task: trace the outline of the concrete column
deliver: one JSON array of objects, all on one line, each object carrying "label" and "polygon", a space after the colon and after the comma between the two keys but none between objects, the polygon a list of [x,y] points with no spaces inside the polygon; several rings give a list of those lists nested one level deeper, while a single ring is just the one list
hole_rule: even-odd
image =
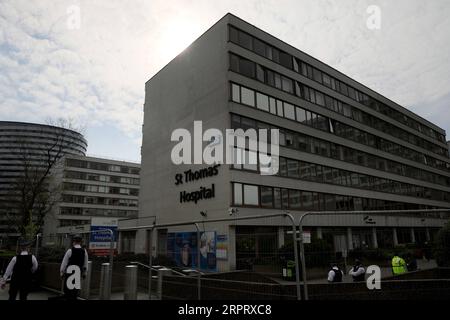
[{"label": "concrete column", "polygon": [[[140,229],[142,230],[137,230],[135,238],[135,253],[147,253],[146,251],[147,245],[148,247],[147,230],[144,230]],[[156,233],[156,232],[157,231],[153,232]]]},{"label": "concrete column", "polygon": [[118,232],[117,246],[117,250],[118,254],[121,254],[122,252],[122,239],[123,237],[122,232]]},{"label": "concrete column", "polygon": [[396,228],[393,228],[393,242],[394,246],[398,246],[398,245],[397,229]]},{"label": "concrete column", "polygon": [[229,226],[228,231],[228,260],[229,270],[226,271],[229,271],[236,270],[236,227],[234,226]]},{"label": "concrete column", "polygon": [[416,243],[415,235],[414,230],[414,228],[412,228],[410,229],[411,235],[411,241],[412,243]]},{"label": "concrete column", "polygon": [[319,239],[323,239],[322,229],[321,227],[317,227],[317,238]]},{"label": "concrete column", "polygon": [[372,229],[372,234],[373,248],[377,249],[378,247],[377,234],[376,229],[374,226]]},{"label": "concrete column", "polygon": [[285,235],[284,227],[278,227],[278,247],[280,248],[285,244],[284,239],[284,233]]},{"label": "concrete column", "polygon": [[349,226],[347,229],[347,242],[348,250],[352,250],[353,249],[352,232],[351,228]]},{"label": "concrete column", "polygon": [[431,238],[429,229],[428,226],[425,230],[426,234],[426,240],[427,242],[431,241]]}]

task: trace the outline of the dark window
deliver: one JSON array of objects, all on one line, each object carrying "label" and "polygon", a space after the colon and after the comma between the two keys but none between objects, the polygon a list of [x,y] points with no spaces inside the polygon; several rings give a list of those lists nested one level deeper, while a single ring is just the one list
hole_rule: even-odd
[{"label": "dark window", "polygon": [[300,209],[301,207],[301,197],[300,199],[301,192],[298,190],[289,190],[289,208],[294,209]]},{"label": "dark window", "polygon": [[329,87],[331,87],[331,80],[329,76],[327,74],[323,73],[322,76],[323,74],[323,84]]},{"label": "dark window", "polygon": [[255,38],[253,43],[254,47],[254,52],[260,55],[265,57],[266,55],[266,44],[263,42]]},{"label": "dark window", "polygon": [[317,70],[319,69],[313,68],[313,79],[318,82],[321,83],[322,83],[322,75],[321,71]]},{"label": "dark window", "polygon": [[302,201],[302,209],[306,211],[307,210],[312,210],[313,208],[313,197],[312,192],[308,192],[302,191],[301,195]]},{"label": "dark window", "polygon": [[255,76],[255,63],[249,60],[243,59],[241,57],[239,64],[239,72],[244,75],[248,77],[254,78]]},{"label": "dark window", "polygon": [[262,81],[260,82],[265,82],[264,71],[264,69],[259,65],[257,65],[256,68],[256,76],[257,80]]},{"label": "dark window", "polygon": [[271,187],[267,187],[261,186],[260,189],[260,193],[261,201],[260,199],[261,206],[266,207],[272,207],[274,206],[273,191]]},{"label": "dark window", "polygon": [[299,178],[299,163],[298,161],[289,159],[288,161],[287,159],[287,166],[288,176],[294,178]]},{"label": "dark window", "polygon": [[231,41],[238,44],[239,42],[239,38],[238,33],[239,35],[239,31],[233,27],[230,26],[229,30],[230,34],[229,32],[230,41]]},{"label": "dark window", "polygon": [[286,68],[293,69],[292,60],[292,56],[286,53],[282,52],[281,51],[279,55],[280,63],[280,64],[286,67]]},{"label": "dark window", "polygon": [[234,55],[230,55],[230,69],[235,72],[239,72],[239,57],[238,57]]},{"label": "dark window", "polygon": [[283,76],[281,77],[282,81],[282,90],[287,92],[291,93],[295,92],[293,90],[293,84],[292,80]]},{"label": "dark window", "polygon": [[279,172],[281,176],[287,176],[287,162],[286,158],[280,158],[279,161],[280,162],[279,165],[280,169]]},{"label": "dark window", "polygon": [[288,208],[289,206],[289,201],[288,190],[286,189],[282,189],[282,208]]},{"label": "dark window", "polygon": [[274,188],[274,207],[277,208],[281,208],[281,189],[279,188]]},{"label": "dark window", "polygon": [[245,48],[252,50],[253,48],[252,44],[252,40],[253,40],[251,36],[241,31],[239,33],[239,44]]}]

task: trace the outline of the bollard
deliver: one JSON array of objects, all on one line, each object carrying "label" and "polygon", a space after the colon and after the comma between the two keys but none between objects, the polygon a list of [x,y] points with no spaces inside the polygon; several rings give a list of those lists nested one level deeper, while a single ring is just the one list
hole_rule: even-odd
[{"label": "bollard", "polygon": [[159,300],[162,300],[162,289],[163,279],[164,275],[169,275],[171,274],[171,270],[166,268],[160,268],[162,269],[158,269],[158,281],[157,296]]},{"label": "bollard", "polygon": [[110,300],[111,296],[111,291],[110,274],[111,270],[110,269],[110,264],[108,263],[102,263],[101,267],[100,282],[100,290],[99,299],[102,300]]},{"label": "bollard", "polygon": [[137,300],[137,287],[138,271],[138,267],[135,265],[129,265],[125,266],[125,280],[124,289],[125,287],[124,294],[124,300]]},{"label": "bollard", "polygon": [[82,281],[80,295],[80,297],[87,300],[89,299],[90,291],[91,278],[92,270],[92,261],[88,261],[86,276]]}]

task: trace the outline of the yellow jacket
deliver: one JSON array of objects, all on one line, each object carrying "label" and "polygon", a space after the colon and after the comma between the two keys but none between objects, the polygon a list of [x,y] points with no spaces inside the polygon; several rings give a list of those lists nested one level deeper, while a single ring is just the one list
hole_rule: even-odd
[{"label": "yellow jacket", "polygon": [[402,274],[407,272],[407,269],[405,260],[398,256],[394,256],[392,259],[392,270],[394,275]]}]

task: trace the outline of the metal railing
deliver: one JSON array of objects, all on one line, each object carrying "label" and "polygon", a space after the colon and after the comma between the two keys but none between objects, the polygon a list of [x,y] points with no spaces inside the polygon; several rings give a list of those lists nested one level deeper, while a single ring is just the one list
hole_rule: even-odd
[{"label": "metal railing", "polygon": [[303,220],[308,216],[315,215],[358,215],[356,214],[370,215],[385,216],[395,214],[408,214],[408,215],[416,213],[418,214],[429,213],[450,213],[450,209],[427,209],[423,210],[379,210],[357,211],[317,211],[305,212],[301,214],[298,221],[299,237],[295,237],[298,242],[300,246],[300,259],[302,266],[303,290],[303,299],[308,301],[308,284],[306,268],[305,255],[304,243],[303,238]]},{"label": "metal railing", "polygon": [[[190,225],[195,227],[197,231],[197,243],[200,244],[200,229],[199,224],[221,222],[234,222],[246,220],[256,220],[260,219],[282,217],[287,218],[291,222],[293,233],[293,239],[294,245],[297,241],[296,230],[297,229],[294,217],[288,212],[278,213],[263,215],[258,215],[235,217],[201,220],[188,221],[176,223],[157,224],[135,227],[123,228],[119,231],[148,230],[149,234],[148,240],[149,256],[149,265],[152,266],[153,255],[152,246],[153,230],[156,228],[186,226]],[[299,301],[301,298],[299,261],[298,251],[294,249],[294,251],[296,282],[296,296]],[[200,264],[200,250],[197,250],[197,299],[201,301],[201,278],[202,274]],[[149,298],[151,301],[152,295],[151,293],[152,289],[152,270],[149,269]]]}]

